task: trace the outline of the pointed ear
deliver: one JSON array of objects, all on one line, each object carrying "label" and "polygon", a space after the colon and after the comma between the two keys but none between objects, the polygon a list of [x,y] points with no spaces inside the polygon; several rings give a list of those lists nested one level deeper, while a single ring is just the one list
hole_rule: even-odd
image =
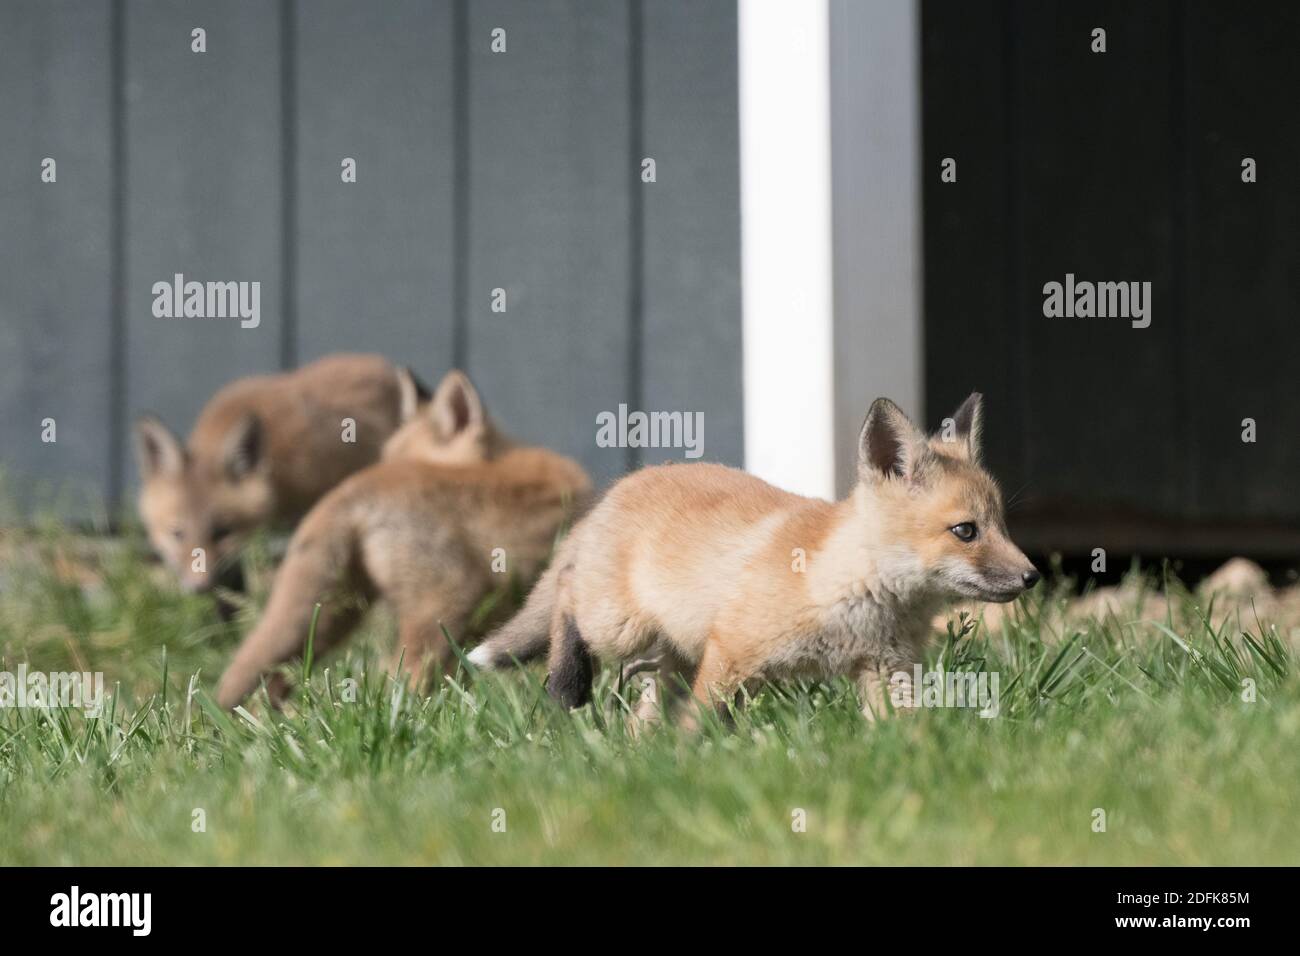
[{"label": "pointed ear", "polygon": [[415,416],[419,409],[421,404],[429,400],[431,395],[428,389],[408,367],[400,367],[397,371],[397,377],[399,392],[399,414],[401,423],[405,423]]},{"label": "pointed ear", "polygon": [[438,386],[429,406],[429,411],[442,436],[448,439],[472,427],[480,426],[485,422],[486,413],[478,393],[466,375],[458,370],[451,370]]},{"label": "pointed ear", "polygon": [[860,435],[858,463],[859,475],[863,480],[911,476],[925,438],[902,411],[888,398],[878,398],[869,409]]},{"label": "pointed ear", "polygon": [[952,415],[957,441],[964,445],[970,462],[978,462],[980,458],[982,433],[982,406],[983,398],[981,393],[972,392]]},{"label": "pointed ear", "polygon": [[263,430],[259,419],[252,412],[243,416],[227,434],[224,441],[222,459],[225,470],[231,480],[237,481],[251,474],[261,466],[263,459]]},{"label": "pointed ear", "polygon": [[146,481],[158,476],[180,474],[185,465],[185,451],[178,438],[155,416],[147,414],[139,417],[134,424],[135,445],[140,475]]}]

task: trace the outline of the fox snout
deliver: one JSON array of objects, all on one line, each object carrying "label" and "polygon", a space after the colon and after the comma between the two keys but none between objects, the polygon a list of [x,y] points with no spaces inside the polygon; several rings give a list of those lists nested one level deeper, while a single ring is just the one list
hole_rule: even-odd
[{"label": "fox snout", "polygon": [[1014,567],[995,575],[987,575],[985,583],[987,592],[983,599],[999,603],[1010,602],[1034,587],[1041,579],[1041,573],[1031,564],[1026,561],[1024,565]]},{"label": "fox snout", "polygon": [[212,590],[212,575],[197,575],[188,577],[181,581],[181,586],[187,594],[206,594]]},{"label": "fox snout", "polygon": [[1008,603],[1030,590],[1042,579],[1042,575],[1022,551],[998,527],[990,527],[987,532],[940,564],[941,574],[946,583],[960,596],[995,603]]},{"label": "fox snout", "polygon": [[215,584],[215,575],[207,572],[186,572],[181,575],[180,583],[183,590],[190,594],[205,594],[211,592]]}]

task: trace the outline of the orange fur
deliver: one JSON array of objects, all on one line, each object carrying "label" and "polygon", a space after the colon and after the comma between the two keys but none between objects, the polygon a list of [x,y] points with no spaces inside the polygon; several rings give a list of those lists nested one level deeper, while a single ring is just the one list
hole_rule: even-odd
[{"label": "orange fur", "polygon": [[458,371],[444,379],[433,400],[402,426],[385,447],[383,461],[347,479],[318,502],[295,533],[262,618],[238,650],[218,686],[217,699],[226,708],[239,703],[275,665],[303,653],[315,603],[323,605],[315,636],[315,651],[325,653],[347,637],[369,599],[387,599],[397,614],[404,668],[415,676],[448,668],[455,660],[441,628],[461,640],[469,616],[486,594],[509,578],[493,570],[494,552],[501,548],[508,573],[531,580],[549,558],[557,533],[590,492],[590,481],[578,463],[542,448],[515,446],[492,425],[469,381]]},{"label": "orange fur", "polygon": [[[978,465],[979,397],[973,396],[958,414],[959,430],[953,442],[924,437],[887,399],[873,404],[861,437],[859,481],[847,499],[834,504],[783,492],[746,473],[712,464],[677,464],[644,469],[619,481],[564,542],[554,564],[550,640],[553,693],[571,703],[581,702],[582,655],[588,650],[603,659],[626,661],[648,653],[663,653],[671,678],[688,682],[696,700],[717,704],[757,681],[804,676],[856,675],[871,713],[880,708],[882,680],[919,660],[935,610],[958,597],[1008,601],[1038,579],[1027,559],[1008,538],[996,482]],[[508,625],[470,657],[477,665],[500,666],[528,644],[520,630]],[[961,541],[956,531],[967,522],[979,528],[974,541]],[[585,646],[574,647],[573,628]]]},{"label": "orange fur", "polygon": [[[264,526],[292,526],[328,489],[379,458],[381,448],[399,424],[403,390],[415,387],[408,374],[375,355],[343,355],[328,356],[292,372],[243,378],[220,389],[203,409],[185,446],[157,419],[146,415],[136,424],[136,443],[142,481],[138,507],[151,543],[188,589],[202,592],[213,586],[218,568],[231,561],[249,532]],[[355,421],[355,442],[344,441],[344,418]],[[195,570],[194,549],[204,550],[203,568]]]}]

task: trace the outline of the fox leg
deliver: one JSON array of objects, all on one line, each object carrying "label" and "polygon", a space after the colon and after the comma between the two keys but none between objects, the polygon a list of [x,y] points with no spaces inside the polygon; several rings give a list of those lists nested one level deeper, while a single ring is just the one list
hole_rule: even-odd
[{"label": "fox leg", "polygon": [[885,665],[873,663],[863,667],[856,676],[863,716],[872,721],[883,719],[892,714],[909,714],[915,711],[917,704],[916,696],[921,690],[912,686],[912,673],[910,665],[902,664]]},{"label": "fox leg", "polygon": [[[298,588],[277,586],[266,610],[257,625],[240,646],[221,678],[216,691],[217,703],[224,709],[233,708],[252,692],[272,668],[303,653],[309,636],[317,598],[300,592]],[[353,596],[339,595],[336,599],[326,596],[320,599],[321,608],[312,640],[314,655],[323,654],[339,644],[354,628],[364,610],[362,602]],[[288,689],[287,683],[270,676],[267,681],[274,701],[282,700]]]},{"label": "fox leg", "polygon": [[558,612],[552,624],[551,648],[548,660],[549,670],[545,686],[552,699],[569,709],[581,707],[590,701],[593,677],[593,663],[590,650],[571,615]]},{"label": "fox leg", "polygon": [[678,718],[684,706],[691,698],[691,689],[696,679],[697,663],[687,659],[662,641],[661,646],[665,647],[660,657],[660,664],[655,675],[647,681],[634,713],[628,720],[628,728],[635,735],[666,718],[672,720]]},{"label": "fox leg", "polygon": [[726,720],[729,715],[728,703],[734,701],[744,683],[744,675],[739,674],[734,663],[721,649],[716,640],[710,640],[698,665],[691,691],[697,707],[684,712],[681,723],[684,728],[693,730],[698,728],[700,708],[708,708]]},{"label": "fox leg", "polygon": [[426,682],[456,671],[457,656],[442,629],[458,642],[462,641],[469,614],[468,609],[455,608],[449,613],[439,613],[438,609],[430,609],[417,612],[399,612],[399,642],[401,650],[401,668],[417,687],[426,686]]},{"label": "fox leg", "polygon": [[[347,516],[325,502],[309,515],[293,536],[284,560],[277,571],[269,602],[256,626],[243,641],[219,682],[216,694],[219,705],[231,709],[256,688],[263,675],[276,665],[303,654],[316,617],[312,653],[322,655],[344,640],[364,613],[363,599],[374,594],[370,581],[358,565],[355,542]],[[276,691],[283,692],[283,684],[276,682]]]},{"label": "fox leg", "polygon": [[400,668],[418,690],[428,687],[430,681],[455,670],[458,657],[447,637],[463,647],[466,627],[479,600],[490,590],[493,583],[481,561],[460,542],[446,537],[436,537],[419,544],[431,556],[427,564],[413,571],[395,556],[409,551],[409,545],[380,533],[368,539],[364,549],[366,566],[380,593],[393,606],[398,620]]},{"label": "fox leg", "polygon": [[228,565],[217,570],[216,584],[218,591],[213,597],[214,605],[219,619],[224,623],[233,620],[238,610],[238,604],[231,602],[219,593],[222,589],[246,597],[247,589],[242,559],[237,558]]},{"label": "fox leg", "polygon": [[572,597],[571,589],[572,565],[565,565],[556,576],[556,594],[551,616],[548,661],[548,673],[545,684],[549,696],[567,709],[581,707],[590,701],[593,681],[593,658],[590,645],[579,630],[571,607]]}]

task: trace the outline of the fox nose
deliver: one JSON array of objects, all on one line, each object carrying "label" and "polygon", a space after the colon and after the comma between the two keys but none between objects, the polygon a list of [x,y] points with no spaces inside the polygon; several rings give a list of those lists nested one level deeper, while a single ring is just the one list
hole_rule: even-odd
[{"label": "fox nose", "polygon": [[205,574],[199,575],[192,575],[188,576],[182,580],[182,587],[187,593],[194,594],[205,594],[212,590],[213,583],[211,575]]},{"label": "fox nose", "polygon": [[1041,575],[1035,568],[1032,568],[1022,573],[1022,579],[1025,589],[1031,588],[1041,580]]}]

